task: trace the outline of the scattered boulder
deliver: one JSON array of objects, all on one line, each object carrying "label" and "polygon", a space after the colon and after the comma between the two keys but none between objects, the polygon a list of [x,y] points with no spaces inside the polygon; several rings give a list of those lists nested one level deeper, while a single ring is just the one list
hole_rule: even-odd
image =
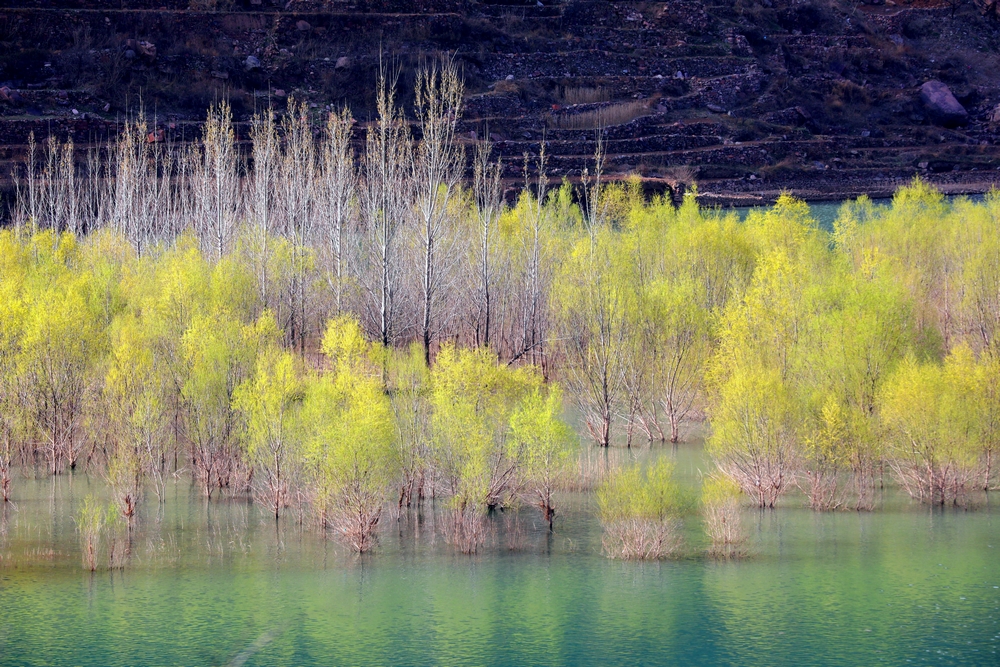
[{"label": "scattered boulder", "polygon": [[968,120],[968,113],[955,97],[946,84],[936,80],[924,82],[920,90],[920,98],[932,122],[947,127],[953,127],[965,124]]},{"label": "scattered boulder", "polygon": [[312,28],[311,24],[304,20],[298,20],[295,25],[297,31],[302,32],[309,32]]},{"label": "scattered boulder", "polygon": [[991,123],[1000,123],[1000,104],[998,104],[991,111],[989,119]]},{"label": "scattered boulder", "polygon": [[345,70],[350,68],[352,64],[351,58],[347,56],[343,56],[338,58],[335,65],[335,70]]},{"label": "scattered boulder", "polygon": [[7,86],[0,87],[0,102],[7,103],[16,106],[20,106],[23,101],[23,99],[19,92]]},{"label": "scattered boulder", "polygon": [[157,48],[153,43],[146,41],[139,41],[137,45],[138,54],[143,58],[150,61],[155,60],[157,55]]},{"label": "scattered boulder", "polygon": [[260,69],[261,63],[259,59],[253,55],[249,55],[244,62],[244,70],[249,71]]}]

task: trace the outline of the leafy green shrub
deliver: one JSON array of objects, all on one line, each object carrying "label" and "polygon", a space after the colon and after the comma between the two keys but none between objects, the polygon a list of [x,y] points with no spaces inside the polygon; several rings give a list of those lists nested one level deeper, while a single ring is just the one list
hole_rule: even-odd
[{"label": "leafy green shrub", "polygon": [[681,545],[680,517],[689,504],[673,478],[674,468],[672,463],[663,458],[645,468],[637,463],[612,474],[598,490],[597,495],[600,519],[604,530],[603,547],[606,555],[611,558],[642,560],[660,559],[674,554]]}]

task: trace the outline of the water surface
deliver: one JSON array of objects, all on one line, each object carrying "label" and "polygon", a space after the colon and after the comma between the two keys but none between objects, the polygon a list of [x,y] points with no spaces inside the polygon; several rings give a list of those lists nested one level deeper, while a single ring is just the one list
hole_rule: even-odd
[{"label": "water surface", "polygon": [[[705,545],[696,516],[686,521],[686,556],[661,563],[622,563],[600,556],[600,530],[589,493],[564,494],[554,534],[549,535],[533,510],[497,517],[492,545],[475,557],[459,555],[440,537],[440,515],[432,510],[389,524],[378,554],[358,558],[290,517],[278,525],[242,500],[205,503],[185,478],[171,482],[163,509],[148,497],[125,570],[85,572],[72,515],[85,494],[103,491],[100,480],[81,476],[16,481],[17,506],[0,515],[0,665],[862,665],[875,664],[1000,665],[1000,529],[994,502],[971,510],[929,510],[890,493],[877,513],[815,513],[799,507],[799,497],[775,511],[746,510],[754,556],[742,562],[713,562],[700,555]],[[641,453],[677,457],[679,475],[693,488],[704,462],[699,445]]]}]

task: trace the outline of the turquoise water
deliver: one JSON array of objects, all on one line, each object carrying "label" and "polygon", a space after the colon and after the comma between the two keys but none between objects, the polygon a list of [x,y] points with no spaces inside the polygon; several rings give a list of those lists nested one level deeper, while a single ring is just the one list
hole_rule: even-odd
[{"label": "turquoise water", "polygon": [[[389,521],[378,554],[358,558],[290,517],[278,525],[242,501],[204,502],[185,479],[171,482],[162,512],[150,498],[124,570],[85,572],[72,517],[80,498],[102,487],[100,481],[82,477],[17,481],[17,506],[0,513],[0,665],[862,665],[875,664],[1000,665],[1000,528],[995,503],[983,502],[974,510],[929,510],[891,494],[877,513],[816,513],[800,508],[796,497],[774,511],[747,510],[744,517],[752,538],[753,557],[741,562],[714,562],[699,555],[705,546],[696,516],[687,519],[685,555],[656,564],[611,561],[600,555],[600,534],[589,493],[564,494],[555,534],[549,535],[532,509],[496,518],[490,546],[477,556],[461,556],[441,539],[436,511]],[[680,473],[692,486],[703,461],[699,445],[653,451],[652,455],[676,456]]]},{"label": "turquoise water", "polygon": [[[815,202],[809,203],[810,212],[817,222],[820,228],[831,233],[834,224],[839,214],[843,201],[834,201],[832,202]],[[765,210],[770,207],[734,207],[731,209],[727,209],[736,212],[740,219],[744,220],[749,212],[756,209]],[[881,205],[886,205],[891,204],[891,199],[876,199],[875,203]]]},{"label": "turquoise water", "polygon": [[[834,223],[838,217],[840,209],[844,201],[830,201],[810,202],[809,206],[811,213],[821,229],[832,233]],[[736,212],[740,219],[744,220],[750,211],[760,207],[735,207],[728,209]],[[945,198],[953,201],[960,197],[979,202],[984,200],[984,195],[949,195]],[[873,200],[876,205],[885,206],[891,205],[892,199],[886,198]]]}]

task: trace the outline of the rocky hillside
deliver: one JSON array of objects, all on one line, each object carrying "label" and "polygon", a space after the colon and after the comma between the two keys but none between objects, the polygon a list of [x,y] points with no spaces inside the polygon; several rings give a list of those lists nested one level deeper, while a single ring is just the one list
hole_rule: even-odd
[{"label": "rocky hillside", "polygon": [[865,192],[883,195],[918,173],[950,192],[989,190],[1000,174],[1000,111],[1000,25],[966,0],[868,0],[879,4],[822,0],[696,0],[653,2],[594,0],[176,0],[8,0],[0,11],[0,177],[9,188],[12,170],[24,157],[28,135],[72,137],[79,147],[107,142],[124,116],[142,106],[155,127],[151,140],[185,141],[196,136],[207,105],[226,97],[242,122],[267,103],[281,108],[291,96],[308,102],[319,118],[327,108],[349,104],[359,120],[359,136],[372,111],[374,82],[380,61],[398,69],[402,99],[411,96],[415,67],[424,59],[450,51],[464,64],[468,93],[463,135],[469,143],[488,134],[504,156],[511,181],[520,177],[524,154],[536,155],[546,141],[550,177],[575,177],[592,159],[596,127],[605,127],[609,172],[640,174],[652,189],[696,181],[707,203],[755,203],[786,189],[809,198],[834,198]]}]

